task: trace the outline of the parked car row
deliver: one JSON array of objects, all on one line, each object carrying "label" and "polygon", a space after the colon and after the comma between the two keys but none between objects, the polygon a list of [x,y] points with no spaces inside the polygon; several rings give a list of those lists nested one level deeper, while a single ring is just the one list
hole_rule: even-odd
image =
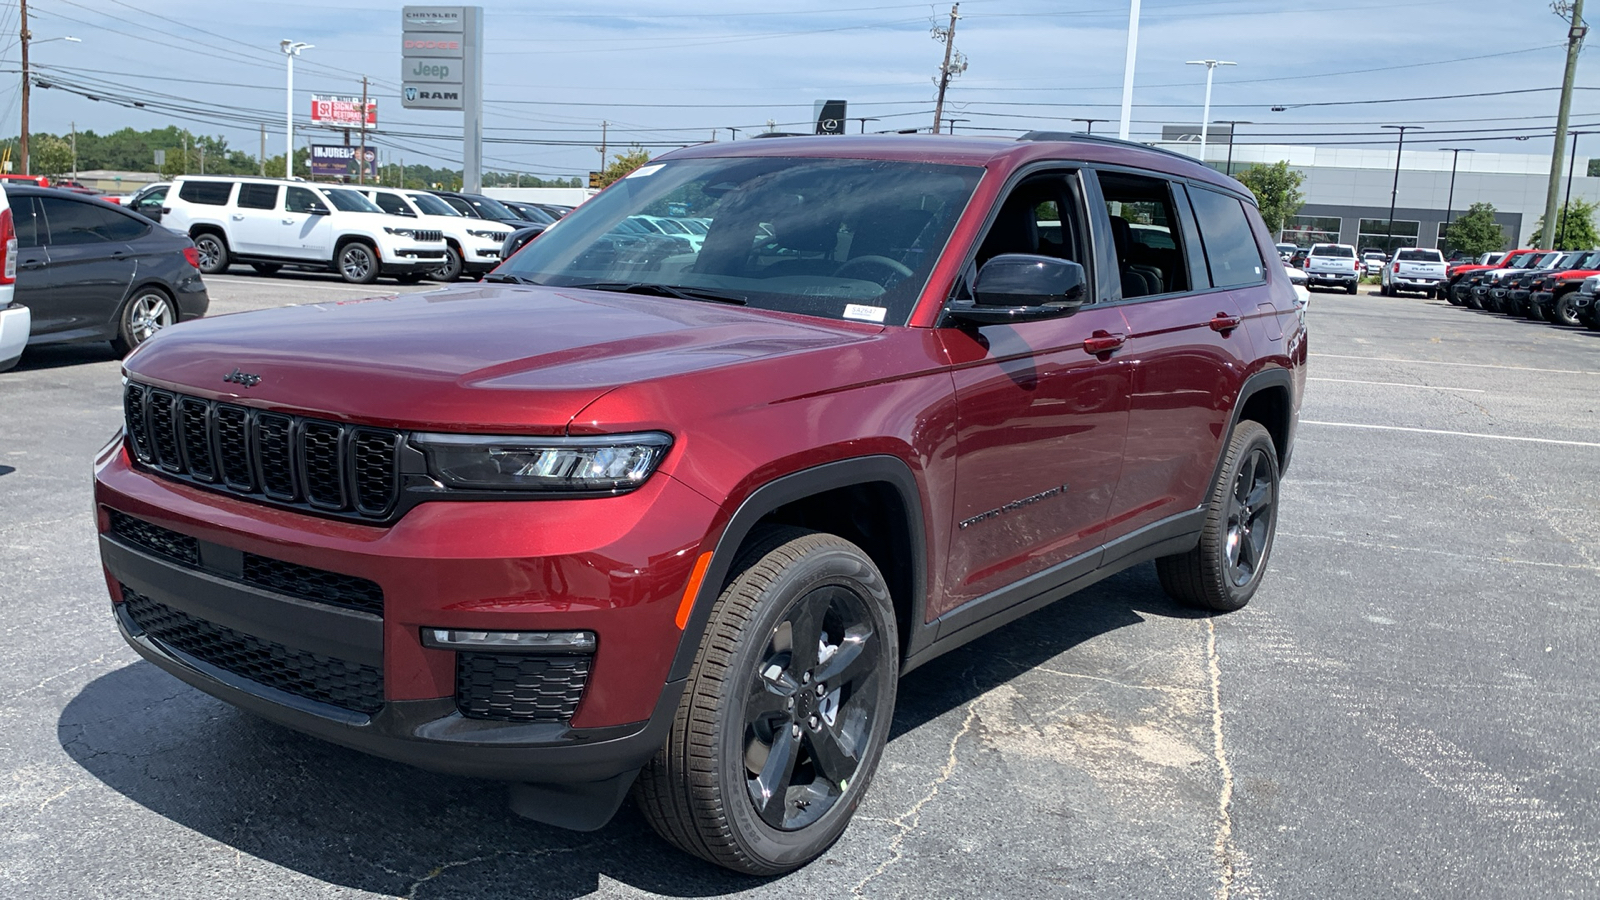
[{"label": "parked car row", "polygon": [[1600,279],[1600,249],[1558,251],[1521,248],[1491,261],[1452,266],[1443,293],[1451,304],[1571,327],[1583,325],[1599,331],[1594,299]]}]

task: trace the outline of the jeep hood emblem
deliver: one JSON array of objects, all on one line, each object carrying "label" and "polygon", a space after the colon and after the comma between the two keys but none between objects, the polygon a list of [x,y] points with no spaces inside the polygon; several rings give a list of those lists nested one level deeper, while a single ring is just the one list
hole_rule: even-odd
[{"label": "jeep hood emblem", "polygon": [[261,376],[255,374],[243,373],[236,367],[232,372],[224,376],[222,380],[225,382],[239,384],[246,388],[253,387],[261,381]]}]

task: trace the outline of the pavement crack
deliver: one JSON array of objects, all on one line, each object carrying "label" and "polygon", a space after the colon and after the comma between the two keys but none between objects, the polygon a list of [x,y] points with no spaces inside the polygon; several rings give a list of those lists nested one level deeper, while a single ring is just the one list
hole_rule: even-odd
[{"label": "pavement crack", "polygon": [[[500,851],[467,859],[441,863],[434,866],[423,876],[413,881],[402,896],[408,900],[415,900],[417,893],[425,884],[436,879],[451,870],[493,861],[509,857],[541,857],[561,853],[571,853],[580,848],[565,847],[533,851]],[[414,877],[380,864],[379,868],[390,874],[404,878]]]},{"label": "pavement crack", "polygon": [[891,820],[875,819],[884,822],[900,830],[890,843],[890,856],[850,889],[853,896],[862,896],[866,885],[884,873],[892,866],[903,858],[903,841],[919,826],[921,810],[936,797],[942,787],[953,775],[958,764],[957,747],[961,739],[970,732],[978,714],[977,701],[968,704],[966,717],[961,726],[949,742],[947,758],[926,794],[903,813]]}]

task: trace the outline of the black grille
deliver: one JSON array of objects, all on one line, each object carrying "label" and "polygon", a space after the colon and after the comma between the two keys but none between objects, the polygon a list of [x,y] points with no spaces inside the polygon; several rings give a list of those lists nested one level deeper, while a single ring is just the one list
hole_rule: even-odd
[{"label": "black grille", "polygon": [[381,615],[383,611],[383,594],[378,584],[367,579],[335,573],[247,553],[243,561],[243,576],[245,581],[272,591],[318,602],[348,607]]},{"label": "black grille", "polygon": [[382,672],[376,668],[329,657],[264,640],[184,613],[122,586],[123,609],[140,630],[154,641],[253,682],[308,699],[367,714],[376,713],[383,705]]},{"label": "black grille", "polygon": [[443,236],[442,231],[436,230],[415,230],[413,233],[415,240],[422,242],[439,242],[443,240]]},{"label": "black grille", "polygon": [[467,718],[522,722],[565,722],[572,717],[582,696],[590,670],[591,658],[587,656],[541,656],[458,652],[456,702],[460,712]]},{"label": "black grille", "polygon": [[111,509],[110,518],[112,532],[127,541],[159,555],[187,565],[197,567],[201,565],[199,543],[196,539],[144,521]]},{"label": "black grille", "polygon": [[243,495],[355,518],[384,518],[394,509],[399,492],[398,463],[401,440],[397,432],[341,424],[260,411],[128,383],[123,401],[130,449],[138,461],[185,480]]}]

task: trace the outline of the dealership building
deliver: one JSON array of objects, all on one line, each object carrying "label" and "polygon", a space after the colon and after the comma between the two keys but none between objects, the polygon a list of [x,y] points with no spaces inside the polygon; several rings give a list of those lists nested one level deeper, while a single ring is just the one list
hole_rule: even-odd
[{"label": "dealership building", "polygon": [[[1324,147],[1243,143],[1230,147],[1228,126],[1222,124],[1209,133],[1204,162],[1219,170],[1227,170],[1230,154],[1234,174],[1250,166],[1284,161],[1303,174],[1304,207],[1286,223],[1282,239],[1305,246],[1319,242],[1345,243],[1361,248],[1384,248],[1396,165],[1396,147]],[[1491,203],[1508,237],[1506,248],[1529,245],[1529,234],[1544,211],[1550,161],[1549,155],[1482,152],[1460,152],[1451,192],[1453,153],[1425,146],[1403,150],[1393,221],[1394,246],[1443,247],[1443,226],[1477,202]],[[1574,160],[1570,197],[1600,203],[1600,178],[1585,176],[1589,160],[1581,155]],[[1168,126],[1158,146],[1198,157],[1197,126]],[[1569,188],[1563,176],[1558,203],[1564,202]],[[1420,138],[1413,132],[1407,141]]]}]

